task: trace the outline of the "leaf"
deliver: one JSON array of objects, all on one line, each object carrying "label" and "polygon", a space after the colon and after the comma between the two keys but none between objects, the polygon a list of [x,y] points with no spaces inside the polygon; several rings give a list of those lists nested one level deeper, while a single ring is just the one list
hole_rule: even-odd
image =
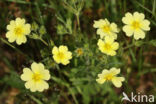
[{"label": "leaf", "polygon": [[46,30],[44,26],[42,25],[39,30],[39,32],[41,36],[45,34],[46,34]]},{"label": "leaf", "polygon": [[144,42],[140,40],[141,41],[136,41],[135,44],[135,46],[139,47],[143,45],[144,43]]},{"label": "leaf", "polygon": [[62,80],[61,79],[54,76],[51,76],[51,79],[58,83],[58,84],[63,85],[67,87],[69,87],[69,84],[66,82]]},{"label": "leaf", "polygon": [[70,35],[71,33],[72,35],[72,23],[71,19],[68,18],[66,22],[66,27],[68,30]]},{"label": "leaf", "polygon": [[64,35],[62,34],[67,34],[68,33],[66,29],[65,29],[63,25],[59,24],[58,26],[57,24],[57,34]]},{"label": "leaf", "polygon": [[29,38],[36,39],[40,40],[38,39],[40,39],[39,35],[38,35],[34,33],[31,34],[33,35],[29,35]]},{"label": "leaf", "polygon": [[33,22],[31,28],[33,31],[37,31],[37,30],[39,27],[37,23],[35,22]]},{"label": "leaf", "polygon": [[47,48],[43,48],[45,49],[40,50],[41,56],[44,58],[50,56],[48,55],[49,51]]},{"label": "leaf", "polygon": [[149,43],[149,44],[154,46],[155,48],[156,46],[156,40],[151,40]]},{"label": "leaf", "polygon": [[147,8],[138,2],[137,1],[133,1],[145,10],[153,15],[152,11]]},{"label": "leaf", "polygon": [[2,82],[3,82],[8,85],[19,89],[25,89],[24,84],[24,83],[20,78],[20,77],[16,72],[12,71],[11,71],[9,76],[5,76],[2,80]]},{"label": "leaf", "polygon": [[73,13],[73,14],[77,14],[78,11],[69,4],[67,2],[63,2],[63,4],[64,8]]}]

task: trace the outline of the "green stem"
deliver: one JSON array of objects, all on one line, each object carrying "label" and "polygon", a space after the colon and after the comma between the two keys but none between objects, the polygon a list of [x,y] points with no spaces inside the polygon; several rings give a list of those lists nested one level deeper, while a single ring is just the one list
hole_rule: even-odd
[{"label": "green stem", "polygon": [[80,24],[79,13],[77,13],[76,16],[78,27],[79,32],[80,30]]},{"label": "green stem", "polygon": [[44,40],[41,38],[40,39],[47,47],[48,45],[48,43]]},{"label": "green stem", "polygon": [[128,49],[134,46],[136,44],[132,44],[130,45],[126,46],[128,47],[124,47],[124,50]]},{"label": "green stem", "polygon": [[4,39],[2,38],[0,38],[1,41],[9,46],[15,50],[19,53],[23,55],[29,59],[32,59],[30,57],[25,54],[17,48]]},{"label": "green stem", "polygon": [[68,87],[69,91],[71,94],[74,100],[75,104],[78,104],[78,102],[75,95],[74,96],[74,92]]},{"label": "green stem", "polygon": [[32,95],[28,95],[30,98],[38,104],[44,104],[42,102],[33,96]]}]

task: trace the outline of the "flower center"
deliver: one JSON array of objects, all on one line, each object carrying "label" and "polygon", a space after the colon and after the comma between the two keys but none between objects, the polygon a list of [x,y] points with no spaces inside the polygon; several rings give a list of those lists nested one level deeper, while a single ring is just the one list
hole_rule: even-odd
[{"label": "flower center", "polygon": [[36,82],[39,82],[37,81],[41,80],[41,74],[35,73],[34,72],[32,79]]},{"label": "flower center", "polygon": [[58,59],[63,59],[64,57],[64,53],[60,52],[59,52],[57,56],[58,57],[60,58]]},{"label": "flower center", "polygon": [[18,27],[17,26],[14,30],[15,34],[17,35],[21,35],[23,31],[22,32],[22,28]]},{"label": "flower center", "polygon": [[138,21],[134,21],[132,24],[132,26],[135,30],[136,29],[140,28],[140,23]]},{"label": "flower center", "polygon": [[104,47],[106,50],[110,50],[111,49],[111,45],[107,43],[105,43]]},{"label": "flower center", "polygon": [[106,81],[107,80],[110,80],[114,77],[110,74],[109,74],[105,76]]},{"label": "flower center", "polygon": [[105,32],[109,32],[110,30],[110,26],[108,25],[104,26],[103,27],[103,31]]}]

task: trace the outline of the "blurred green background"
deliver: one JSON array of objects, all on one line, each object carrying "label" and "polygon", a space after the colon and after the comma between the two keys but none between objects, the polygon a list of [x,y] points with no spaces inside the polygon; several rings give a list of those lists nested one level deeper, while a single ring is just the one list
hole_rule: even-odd
[{"label": "blurred green background", "polygon": [[[122,104],[120,103],[127,104],[126,102],[121,102],[122,92],[126,92],[127,94],[140,92],[143,94],[156,96],[156,30],[156,0],[0,0],[0,89],[0,104]],[[107,18],[111,22],[115,22],[121,30],[123,25],[121,19],[128,12],[134,13],[133,12],[137,11],[145,14],[145,18],[151,22],[150,26],[151,30],[146,33],[146,38],[132,43],[132,38],[127,38],[122,30],[119,32],[117,41],[121,44],[116,56],[113,57],[107,56],[99,51],[97,44],[99,37],[96,33],[96,29],[93,28],[94,19],[95,20]],[[51,80],[48,81],[50,88],[42,93],[37,92],[33,93],[26,89],[25,89],[23,80],[21,82],[20,76],[24,67],[29,67],[33,61],[44,63],[51,73]],[[9,44],[5,36],[7,31],[6,28],[10,21],[18,17],[25,18],[28,23],[32,24],[33,31],[31,35],[26,44],[19,46],[14,43],[13,44]],[[112,67],[121,68],[121,76],[124,76],[126,80],[121,88],[115,88],[112,84],[108,82],[101,85],[96,82],[97,75],[105,68],[109,69]],[[63,45],[67,45],[69,49],[73,53],[73,57],[70,63],[66,66],[56,64],[52,57],[51,50],[55,44],[56,46]],[[42,35],[43,39],[50,45],[48,47],[39,40],[35,39],[35,35]]]}]

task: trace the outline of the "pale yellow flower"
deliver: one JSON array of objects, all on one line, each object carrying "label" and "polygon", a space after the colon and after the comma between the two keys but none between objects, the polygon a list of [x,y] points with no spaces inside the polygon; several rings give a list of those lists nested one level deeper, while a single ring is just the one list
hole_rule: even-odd
[{"label": "pale yellow flower", "polygon": [[69,50],[68,52],[68,47],[63,45],[62,45],[60,46],[59,47],[59,48],[55,46],[52,50],[53,57],[56,62],[56,63],[60,64],[58,63],[63,63],[61,64],[66,65],[70,63],[70,59],[72,59],[72,54]]},{"label": "pale yellow flower", "polygon": [[25,19],[17,18],[15,19],[17,20],[13,20],[9,22],[11,23],[8,25],[7,26],[8,33],[7,31],[6,36],[8,39],[8,41],[12,43],[12,42],[16,41],[17,44],[20,45],[23,43],[26,43],[27,40],[26,35],[29,35],[31,31],[30,28],[31,28],[30,24],[26,24],[25,21]]},{"label": "pale yellow flower", "polygon": [[97,21],[94,21],[94,23],[93,27],[96,28],[97,28],[97,34],[100,35],[100,38],[104,38],[105,36],[109,36],[110,38],[117,39],[117,34],[119,31],[116,24],[115,23],[111,23],[106,19],[101,19]]},{"label": "pale yellow flower", "polygon": [[114,42],[114,39],[113,39],[109,37],[105,37],[105,40],[104,41],[101,39],[98,40],[98,44],[97,42],[99,48],[101,52],[106,54],[109,55],[113,56],[116,55],[116,51],[119,47],[119,46],[118,42]]},{"label": "pale yellow flower", "polygon": [[122,18],[123,23],[126,24],[123,28],[123,30],[129,38],[130,36],[134,35],[134,39],[138,40],[139,39],[144,39],[145,37],[145,31],[149,31],[150,29],[149,24],[150,26],[150,22],[148,20],[144,19],[145,17],[146,16],[142,13],[134,12],[133,14],[129,13],[127,13],[126,12],[125,17]]},{"label": "pale yellow flower", "polygon": [[123,77],[116,77],[118,76],[116,75],[120,73],[120,69],[114,68],[114,67],[109,70],[105,69],[104,69],[101,74],[98,74],[98,79],[95,80],[100,84],[102,84],[107,81],[111,81],[115,86],[115,87],[119,87],[118,88],[122,86],[122,82],[126,79]]},{"label": "pale yellow flower", "polygon": [[23,74],[21,75],[21,79],[24,81],[26,81],[25,86],[26,88],[31,90],[33,92],[37,91],[41,92],[45,89],[48,89],[49,87],[48,83],[46,81],[50,79],[50,75],[49,70],[45,69],[44,65],[41,63],[37,63],[33,62],[31,66],[31,69],[27,68],[24,68],[23,70]]}]

